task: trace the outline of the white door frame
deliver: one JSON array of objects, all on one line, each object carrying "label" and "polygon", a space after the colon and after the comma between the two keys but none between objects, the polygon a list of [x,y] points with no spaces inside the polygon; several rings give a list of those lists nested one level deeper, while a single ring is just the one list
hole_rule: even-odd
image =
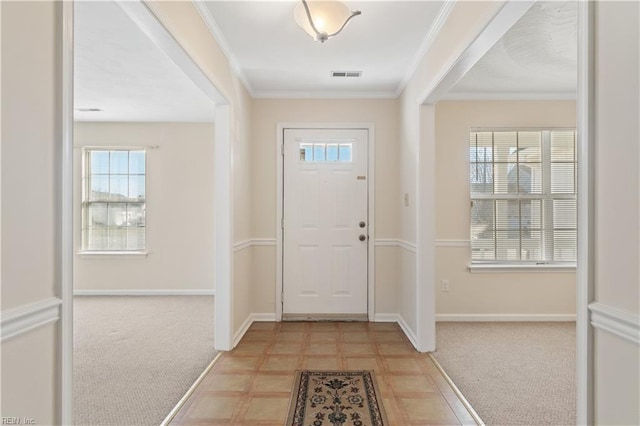
[{"label": "white door frame", "polygon": [[[172,59],[215,105],[214,176],[214,246],[214,260],[216,272],[212,285],[216,292],[214,318],[215,350],[228,350],[232,348],[233,306],[232,291],[233,267],[232,212],[233,190],[231,122],[231,108],[228,100],[144,3],[140,1],[117,3],[152,41]],[[59,290],[62,301],[60,320],[60,340],[57,370],[59,383],[58,414],[58,424],[73,425],[73,254],[73,131],[74,23],[73,2],[62,2],[62,33],[59,42],[62,47],[61,78],[58,83],[61,95],[61,125],[60,162],[58,166],[58,217],[60,254],[59,259]]]},{"label": "white door frame", "polygon": [[[576,103],[578,144],[578,248],[576,284],[576,346],[577,425],[593,424],[594,382],[593,357],[594,339],[588,305],[594,300],[595,230],[594,220],[595,206],[595,170],[594,117],[595,111],[594,92],[595,71],[594,64],[594,26],[595,2],[578,2],[578,82]],[[417,106],[419,143],[418,148],[417,205],[417,284],[418,322],[417,327],[418,351],[435,351],[435,267],[435,216],[429,213],[435,204],[435,190],[430,171],[435,168],[435,158],[432,154],[435,148],[434,106],[473,66],[493,45],[526,11],[533,2],[521,2],[507,2],[483,31],[448,70],[419,98]]]},{"label": "white door frame", "polygon": [[297,123],[277,122],[276,149],[277,180],[276,203],[277,210],[276,217],[276,272],[275,303],[276,321],[282,321],[283,281],[283,233],[282,224],[283,216],[284,184],[283,171],[284,163],[283,159],[284,129],[362,129],[368,131],[368,162],[367,166],[368,192],[368,224],[369,238],[368,245],[367,302],[367,312],[369,321],[373,321],[375,314],[375,195],[375,127],[373,123],[341,123],[311,122]]}]

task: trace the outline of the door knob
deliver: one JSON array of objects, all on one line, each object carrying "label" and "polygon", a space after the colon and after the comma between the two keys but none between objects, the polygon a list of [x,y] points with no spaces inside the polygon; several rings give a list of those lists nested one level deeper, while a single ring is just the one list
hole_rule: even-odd
[{"label": "door knob", "polygon": [[360,241],[364,241],[366,240],[366,236],[364,234],[360,234],[359,239]]},{"label": "door knob", "polygon": [[359,221],[359,226],[360,228],[364,228],[366,225],[367,224],[363,221],[361,221],[360,223]]}]

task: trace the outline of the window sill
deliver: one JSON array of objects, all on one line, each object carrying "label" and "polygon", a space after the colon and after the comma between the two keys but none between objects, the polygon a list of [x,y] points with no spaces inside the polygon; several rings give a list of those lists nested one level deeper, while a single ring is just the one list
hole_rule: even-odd
[{"label": "window sill", "polygon": [[98,258],[102,259],[117,258],[147,258],[150,252],[146,251],[82,251],[77,253],[78,256],[82,258]]},{"label": "window sill", "polygon": [[538,272],[549,272],[553,273],[558,272],[576,272],[576,263],[556,264],[510,264],[492,263],[490,264],[472,264],[468,265],[468,268],[471,273],[497,273]]}]

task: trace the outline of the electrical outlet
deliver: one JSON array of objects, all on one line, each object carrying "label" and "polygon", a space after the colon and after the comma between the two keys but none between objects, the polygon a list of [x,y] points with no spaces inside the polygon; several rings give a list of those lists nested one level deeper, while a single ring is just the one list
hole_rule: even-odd
[{"label": "electrical outlet", "polygon": [[445,279],[441,280],[441,291],[444,292],[448,292],[449,290],[449,281],[448,279]]}]

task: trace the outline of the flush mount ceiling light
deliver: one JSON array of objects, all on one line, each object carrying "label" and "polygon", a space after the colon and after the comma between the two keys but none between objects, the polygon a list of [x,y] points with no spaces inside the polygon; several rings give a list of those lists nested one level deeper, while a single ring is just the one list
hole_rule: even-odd
[{"label": "flush mount ceiling light", "polygon": [[351,19],[361,14],[360,10],[350,11],[344,3],[336,0],[302,0],[297,5],[294,11],[294,16],[296,23],[310,35],[314,39],[322,43],[340,33]]}]

